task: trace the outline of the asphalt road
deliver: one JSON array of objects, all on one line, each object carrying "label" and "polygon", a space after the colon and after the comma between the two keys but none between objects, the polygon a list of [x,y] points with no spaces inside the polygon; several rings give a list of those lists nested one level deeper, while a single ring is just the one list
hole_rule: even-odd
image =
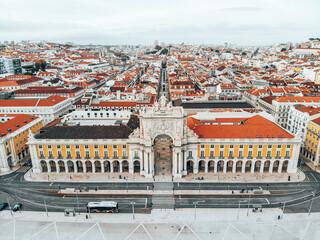
[{"label": "asphalt road", "polygon": [[[48,211],[63,211],[65,208],[72,207],[78,211],[83,212],[87,202],[94,201],[110,200],[119,202],[120,212],[132,212],[132,206],[131,202],[135,202],[135,211],[138,212],[148,213],[152,207],[152,196],[146,195],[124,195],[120,196],[116,195],[77,195],[66,195],[58,193],[59,189],[71,188],[82,189],[84,192],[84,188],[105,190],[109,189],[118,190],[142,190],[153,189],[153,183],[88,183],[26,182],[23,177],[25,173],[18,171],[4,176],[0,176],[0,202],[9,202],[11,206],[21,202],[24,205],[22,210],[45,211],[45,205]],[[202,190],[239,190],[264,189],[271,191],[271,195],[257,195],[253,194],[237,195],[216,195],[212,196],[208,195],[175,195],[175,208],[193,208],[195,201],[200,201],[197,206],[199,208],[238,208],[240,203],[240,208],[251,208],[252,204],[260,204],[264,207],[285,207],[285,212],[302,212],[315,211],[320,212],[320,199],[319,184],[320,174],[313,171],[306,166],[302,166],[307,178],[305,181],[296,183],[291,182],[283,183],[195,183],[174,183],[174,190],[199,190],[200,194]],[[157,183],[159,184],[170,185],[165,183]]]}]

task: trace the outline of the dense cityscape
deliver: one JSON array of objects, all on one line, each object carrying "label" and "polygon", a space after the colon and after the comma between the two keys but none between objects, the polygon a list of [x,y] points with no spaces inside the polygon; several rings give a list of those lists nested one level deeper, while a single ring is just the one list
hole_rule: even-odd
[{"label": "dense cityscape", "polygon": [[[259,212],[270,208],[278,222],[287,214],[298,213],[308,215],[319,212],[320,146],[320,38],[311,38],[301,43],[284,43],[267,46],[238,46],[233,44],[209,45],[170,44],[156,40],[152,46],[140,45],[79,45],[71,42],[61,43],[42,41],[5,41],[0,44],[0,191],[1,209],[8,214],[2,219],[24,212],[44,212],[48,216],[52,214],[85,216],[88,221],[101,218],[98,212],[120,212],[135,220],[135,214],[147,216],[158,210],[175,212],[194,207],[195,221],[197,208],[213,209],[237,212],[237,218],[249,216],[249,212]],[[129,237],[134,234],[141,239],[143,234],[152,235],[141,220],[139,225],[127,233]],[[187,236],[192,231],[198,239],[203,239],[196,232],[200,230],[185,223],[175,236]],[[318,233],[303,226],[301,231],[309,232],[311,238],[300,239],[317,239]],[[273,229],[270,239],[281,239],[282,233],[276,234]],[[59,239],[56,225],[51,239]],[[85,236],[86,232],[82,236],[60,239],[79,239]],[[114,232],[114,239],[122,239]],[[228,234],[229,225],[223,234]]]}]

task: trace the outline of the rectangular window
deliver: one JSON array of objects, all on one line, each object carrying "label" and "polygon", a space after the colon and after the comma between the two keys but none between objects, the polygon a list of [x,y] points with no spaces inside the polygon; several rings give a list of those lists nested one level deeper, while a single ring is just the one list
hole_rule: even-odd
[{"label": "rectangular window", "polygon": [[104,148],[108,148],[108,145],[104,145]]},{"label": "rectangular window", "polygon": [[243,145],[240,145],[240,148],[243,148]]},{"label": "rectangular window", "polygon": [[268,145],[268,148],[272,148],[272,145]]},{"label": "rectangular window", "polygon": [[79,149],[79,145],[75,145],[75,148],[78,149]]},{"label": "rectangular window", "polygon": [[108,151],[104,151],[104,158],[108,158]]},{"label": "rectangular window", "polygon": [[239,151],[239,156],[237,157],[242,158],[243,158],[243,152],[241,151]]},{"label": "rectangular window", "polygon": [[224,145],[220,145],[220,148],[224,148]]},{"label": "rectangular window", "polygon": [[76,153],[76,156],[79,160],[81,157],[80,152],[78,150]]},{"label": "rectangular window", "polygon": [[214,145],[210,145],[210,148],[214,148]]},{"label": "rectangular window", "polygon": [[126,145],[122,145],[122,148],[125,149],[128,147]]},{"label": "rectangular window", "polygon": [[99,158],[99,152],[97,151],[95,151],[95,158]]},{"label": "rectangular window", "polygon": [[97,149],[98,147],[98,145],[94,145],[94,148]]},{"label": "rectangular window", "polygon": [[229,157],[233,157],[233,152],[231,151],[229,151]]},{"label": "rectangular window", "polygon": [[87,145],[85,145],[85,148],[89,148],[89,146]]},{"label": "rectangular window", "polygon": [[201,145],[201,148],[205,148],[205,145]]},{"label": "rectangular window", "polygon": [[66,148],[70,148],[70,145],[66,145]]},{"label": "rectangular window", "polygon": [[249,145],[249,148],[253,148],[253,145]]},{"label": "rectangular window", "polygon": [[48,145],[48,148],[51,149],[51,145]]},{"label": "rectangular window", "polygon": [[89,152],[87,150],[85,153],[86,159],[89,159],[90,157]]},{"label": "rectangular window", "polygon": [[281,148],[281,145],[276,146],[279,148]]},{"label": "rectangular window", "polygon": [[280,151],[277,151],[276,156],[277,157],[279,158],[280,156]]},{"label": "rectangular window", "polygon": [[43,148],[42,145],[39,145],[39,148],[42,149]]},{"label": "rectangular window", "polygon": [[261,158],[262,156],[262,152],[260,151],[258,151],[258,157]]},{"label": "rectangular window", "polygon": [[188,157],[192,158],[192,151],[189,151],[188,153]]},{"label": "rectangular window", "polygon": [[62,147],[59,145],[57,145],[57,148],[60,149]]},{"label": "rectangular window", "polygon": [[113,152],[114,158],[118,158],[118,153],[119,152],[115,151]]},{"label": "rectangular window", "polygon": [[259,148],[262,148],[262,145],[259,145]]},{"label": "rectangular window", "polygon": [[138,151],[135,151],[134,153],[134,157],[138,157],[139,155],[138,156]]},{"label": "rectangular window", "polygon": [[127,151],[125,150],[123,151],[122,152],[123,158],[127,158]]},{"label": "rectangular window", "polygon": [[219,157],[224,157],[224,151],[220,151],[220,153]]},{"label": "rectangular window", "polygon": [[204,157],[204,151],[201,151],[200,153],[200,157]]},{"label": "rectangular window", "polygon": [[210,151],[210,156],[211,158],[214,157],[214,151]]},{"label": "rectangular window", "polygon": [[287,145],[287,148],[291,148],[291,145]]},{"label": "rectangular window", "polygon": [[234,148],[234,146],[232,145],[230,145],[230,148]]},{"label": "rectangular window", "polygon": [[112,147],[116,149],[117,147],[117,145],[112,145],[114,146]]}]

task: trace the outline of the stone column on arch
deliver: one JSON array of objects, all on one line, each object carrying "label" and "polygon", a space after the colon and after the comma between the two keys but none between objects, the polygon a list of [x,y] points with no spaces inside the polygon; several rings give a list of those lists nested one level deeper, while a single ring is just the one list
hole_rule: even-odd
[{"label": "stone column on arch", "polygon": [[[254,161],[252,161],[251,169],[251,173],[254,173],[255,167],[256,162]],[[261,162],[260,161],[260,163],[261,163]]]},{"label": "stone column on arch", "polygon": [[233,164],[232,169],[232,173],[236,173],[237,162],[236,161],[232,161]]}]

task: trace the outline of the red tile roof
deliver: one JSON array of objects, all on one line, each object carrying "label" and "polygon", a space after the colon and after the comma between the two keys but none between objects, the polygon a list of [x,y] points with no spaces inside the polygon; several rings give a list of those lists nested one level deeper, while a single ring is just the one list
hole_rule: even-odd
[{"label": "red tile roof", "polygon": [[61,102],[65,101],[67,98],[55,95],[54,95],[47,98],[35,99],[16,99],[0,100],[0,107],[20,107],[18,106],[24,107],[22,106],[29,107],[33,107],[31,106],[37,107],[41,107],[54,106]]},{"label": "red tile roof", "polygon": [[[294,138],[294,136],[290,134],[286,131],[276,124],[266,119],[259,115],[257,115],[250,118],[245,119],[241,118],[237,118],[229,119],[225,122],[229,124],[224,124],[219,125],[217,124],[223,122],[221,118],[219,121],[210,121],[215,125],[211,125],[207,120],[206,123],[208,124],[201,124],[205,123],[192,117],[187,118],[187,123],[188,127],[192,130],[201,138],[207,138],[230,139],[228,138],[237,139],[242,139],[249,138],[253,139],[258,138]],[[230,124],[230,122],[236,122],[240,124]]]},{"label": "red tile roof", "polygon": [[[5,137],[5,135],[12,133],[17,130],[33,121],[34,121],[39,118],[38,117],[30,115],[22,114],[0,114],[0,119],[3,118],[8,118],[6,117],[13,118],[3,123],[0,122],[0,138]],[[12,131],[7,131],[10,129]]]}]

